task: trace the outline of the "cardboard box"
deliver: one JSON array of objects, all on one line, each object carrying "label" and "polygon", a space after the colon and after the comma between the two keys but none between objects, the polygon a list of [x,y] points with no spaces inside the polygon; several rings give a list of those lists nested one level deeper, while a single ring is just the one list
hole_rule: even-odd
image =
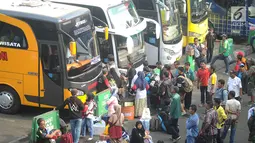
[{"label": "cardboard box", "polygon": [[134,103],[132,102],[124,102],[124,107],[134,106]]}]

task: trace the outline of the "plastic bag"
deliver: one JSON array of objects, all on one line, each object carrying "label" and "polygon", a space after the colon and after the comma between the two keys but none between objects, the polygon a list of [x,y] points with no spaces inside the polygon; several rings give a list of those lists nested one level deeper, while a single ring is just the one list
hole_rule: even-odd
[{"label": "plastic bag", "polygon": [[103,134],[105,135],[109,135],[109,126],[111,125],[107,124],[106,126]]},{"label": "plastic bag", "polygon": [[148,108],[144,108],[143,111],[141,119],[143,120],[147,120],[151,119],[150,109]]}]

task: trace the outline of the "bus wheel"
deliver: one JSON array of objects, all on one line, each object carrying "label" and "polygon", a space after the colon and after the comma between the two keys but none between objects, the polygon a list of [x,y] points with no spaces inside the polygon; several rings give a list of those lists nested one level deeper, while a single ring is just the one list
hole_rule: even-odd
[{"label": "bus wheel", "polygon": [[20,99],[16,91],[11,88],[7,86],[0,86],[0,112],[7,114],[15,114],[20,108],[21,102],[20,104]]}]

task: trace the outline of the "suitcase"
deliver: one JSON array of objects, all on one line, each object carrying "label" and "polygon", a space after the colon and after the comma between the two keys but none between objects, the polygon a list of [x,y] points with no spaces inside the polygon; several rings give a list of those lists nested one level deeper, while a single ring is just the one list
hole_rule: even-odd
[{"label": "suitcase", "polygon": [[160,121],[157,116],[153,116],[150,121],[150,130],[153,131],[161,131]]}]

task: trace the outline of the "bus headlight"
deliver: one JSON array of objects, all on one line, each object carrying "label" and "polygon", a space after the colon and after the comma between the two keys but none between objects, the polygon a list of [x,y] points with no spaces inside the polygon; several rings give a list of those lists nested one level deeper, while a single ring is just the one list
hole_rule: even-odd
[{"label": "bus headlight", "polygon": [[164,51],[170,54],[171,56],[175,54],[176,53],[172,50],[165,48],[164,47]]},{"label": "bus headlight", "polygon": [[201,34],[193,32],[190,32],[189,30],[188,35],[188,36],[192,37],[196,37],[197,38],[201,36]]}]

